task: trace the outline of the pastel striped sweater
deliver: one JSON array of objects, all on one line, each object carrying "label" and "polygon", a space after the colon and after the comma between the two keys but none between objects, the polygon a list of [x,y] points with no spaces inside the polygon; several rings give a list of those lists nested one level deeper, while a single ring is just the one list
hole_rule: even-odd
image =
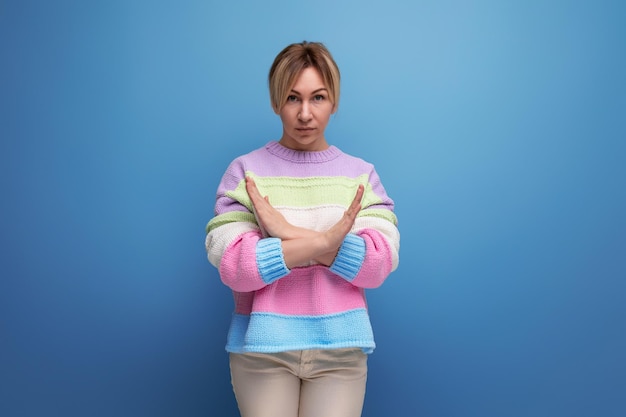
[{"label": "pastel striped sweater", "polygon": [[[293,151],[273,141],[263,147],[235,159],[226,170],[218,187],[214,216],[207,225],[206,246],[209,261],[218,269],[222,282],[233,290],[235,307],[225,349],[230,352],[275,352],[293,350],[358,347],[368,354],[374,350],[375,343],[367,308],[365,289],[378,287],[398,265],[399,235],[393,202],[388,196],[372,164],[344,153],[334,146],[319,152]],[[354,197],[359,183],[365,186],[361,210],[350,233],[346,236],[331,267],[314,263],[288,269],[284,263],[280,239],[263,235],[255,218],[252,205],[245,188],[245,175],[253,177],[261,194],[269,197],[269,201],[293,225],[319,231],[327,230],[340,219]]]}]

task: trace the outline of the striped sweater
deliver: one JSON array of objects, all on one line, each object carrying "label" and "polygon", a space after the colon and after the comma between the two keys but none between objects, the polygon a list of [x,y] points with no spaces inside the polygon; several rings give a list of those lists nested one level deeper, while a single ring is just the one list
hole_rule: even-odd
[{"label": "striped sweater", "polygon": [[[263,147],[235,159],[228,167],[217,189],[215,216],[207,223],[205,243],[209,261],[218,269],[222,282],[233,290],[235,308],[227,338],[226,350],[230,352],[275,352],[292,350],[358,347],[368,354],[374,350],[375,344],[367,308],[365,289],[378,287],[398,265],[399,237],[393,201],[388,197],[372,164],[344,153],[334,146],[319,152],[293,151],[273,141]],[[284,263],[280,240],[264,235],[255,218],[252,205],[245,188],[245,176],[253,177],[260,192],[293,225],[318,231],[325,231],[339,220],[354,197],[359,183],[365,186],[361,210],[350,233],[346,236],[332,265],[310,264],[288,269]]]}]

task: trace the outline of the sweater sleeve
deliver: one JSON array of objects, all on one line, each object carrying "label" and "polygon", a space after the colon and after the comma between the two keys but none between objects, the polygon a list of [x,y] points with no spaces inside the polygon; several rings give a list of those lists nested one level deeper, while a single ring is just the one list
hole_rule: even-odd
[{"label": "sweater sleeve", "polygon": [[349,234],[343,242],[333,263],[330,267],[331,271],[356,286],[364,288],[375,288],[380,286],[395,268],[392,261],[395,250],[389,244],[387,239],[379,232],[373,229],[365,229],[356,234]]},{"label": "sweater sleeve", "polygon": [[394,202],[388,197],[376,172],[372,169],[363,202],[364,206],[356,220],[351,234],[347,235],[330,270],[358,287],[365,288],[375,288],[381,285],[385,280],[397,267],[399,263],[399,250],[400,236],[397,226],[397,219],[394,213]]},{"label": "sweater sleeve", "polygon": [[256,291],[287,275],[291,271],[286,267],[283,257],[280,240],[275,238],[262,238],[260,231],[252,231],[238,236],[226,249],[219,264],[219,271],[222,282],[235,291],[240,292]]},{"label": "sweater sleeve", "polygon": [[348,234],[341,245],[333,263],[330,267],[331,271],[350,282],[356,277],[362,266],[365,255],[365,242],[363,238],[353,234]]},{"label": "sweater sleeve", "polygon": [[209,261],[219,270],[220,277],[223,283],[235,291],[242,292],[255,291],[285,276],[290,272],[284,262],[281,243],[279,239],[263,237],[254,215],[251,211],[252,205],[245,189],[245,171],[240,161],[235,160],[227,169],[218,187],[215,209],[215,215],[206,226],[207,234],[205,240],[205,245]]}]

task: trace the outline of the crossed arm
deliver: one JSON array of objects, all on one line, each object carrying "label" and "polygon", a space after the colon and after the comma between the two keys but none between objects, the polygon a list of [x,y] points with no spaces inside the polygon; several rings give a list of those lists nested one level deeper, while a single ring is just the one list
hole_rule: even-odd
[{"label": "crossed arm", "polygon": [[345,237],[350,231],[361,208],[361,201],[364,190],[363,184],[359,186],[352,202],[340,220],[327,231],[320,232],[295,226],[286,221],[283,215],[271,205],[268,198],[261,195],[252,178],[246,176],[246,189],[252,202],[260,226],[269,236],[281,239],[284,260],[287,267],[291,269],[296,266],[305,264],[312,260],[327,266],[331,265]]}]

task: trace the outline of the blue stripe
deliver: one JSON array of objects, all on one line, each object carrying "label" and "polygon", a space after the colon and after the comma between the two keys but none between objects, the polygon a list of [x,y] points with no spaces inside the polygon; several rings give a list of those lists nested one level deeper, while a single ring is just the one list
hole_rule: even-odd
[{"label": "blue stripe", "polygon": [[258,240],[256,247],[256,259],[258,268],[262,279],[266,284],[270,284],[275,281],[287,275],[290,271],[287,267],[284,261],[282,250],[281,240],[277,238],[266,238]]},{"label": "blue stripe", "polygon": [[232,319],[227,341],[226,350],[233,353],[254,352],[261,352],[266,353],[293,350],[316,349],[326,349],[356,347],[361,348],[366,353],[371,353],[375,347],[372,329],[367,311],[363,309],[357,309],[336,314],[320,316],[294,316],[269,313],[254,313],[250,316],[235,314]]},{"label": "blue stripe", "polygon": [[330,270],[348,281],[352,282],[360,270],[364,260],[366,247],[364,240],[362,237],[352,234],[347,234],[332,265],[330,266]]}]

